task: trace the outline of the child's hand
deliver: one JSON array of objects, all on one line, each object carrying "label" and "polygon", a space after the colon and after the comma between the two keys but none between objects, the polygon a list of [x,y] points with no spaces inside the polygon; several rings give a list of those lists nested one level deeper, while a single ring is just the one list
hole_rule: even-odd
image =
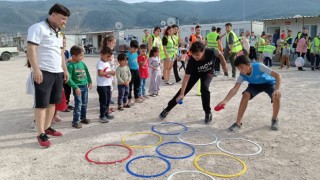
[{"label": "child's hand", "polygon": [[154,70],[155,70],[159,69],[156,67],[151,68]]},{"label": "child's hand", "polygon": [[88,89],[92,89],[92,84],[88,84]]},{"label": "child's hand", "polygon": [[221,102],[216,105],[218,106],[224,106],[228,103],[225,101],[221,101]]},{"label": "child's hand", "polygon": [[81,96],[81,92],[80,88],[79,88],[75,90],[77,96]]},{"label": "child's hand", "polygon": [[113,75],[114,76],[116,72],[113,70],[108,72],[110,73],[109,74]]}]

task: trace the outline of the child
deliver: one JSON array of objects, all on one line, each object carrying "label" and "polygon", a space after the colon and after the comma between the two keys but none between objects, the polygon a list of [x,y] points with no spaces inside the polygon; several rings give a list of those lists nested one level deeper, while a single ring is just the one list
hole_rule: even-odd
[{"label": "child", "polygon": [[[109,47],[113,52],[116,44],[116,38],[112,35],[108,35],[104,37],[101,43],[101,48],[105,47]],[[114,55],[113,54],[110,63],[111,69],[115,71],[118,65],[118,63],[114,57]],[[111,92],[110,104],[114,104],[114,102],[112,100],[112,94],[114,87],[113,87],[116,82],[116,78],[113,76],[111,76],[112,79]],[[115,111],[114,108],[110,107],[109,110],[110,113]]]},{"label": "child", "polygon": [[179,71],[183,68],[185,70],[186,70],[185,65],[185,61],[187,61],[189,57],[187,54],[187,50],[186,49],[182,49],[181,52],[181,53],[178,59],[181,63],[181,68],[180,66]]},{"label": "child", "polygon": [[[126,54],[128,58],[128,65],[130,69],[131,73],[131,79],[129,87],[129,97],[128,95],[129,103],[131,106],[134,102],[138,103],[142,103],[143,101],[143,100],[139,98],[140,84],[140,77],[138,61],[137,60],[138,56],[137,51],[139,47],[139,44],[137,40],[132,40],[130,43],[130,51],[126,53]],[[133,87],[135,101],[133,102],[131,101],[132,97],[132,89]]]},{"label": "child", "polygon": [[97,91],[99,96],[100,110],[100,117],[99,121],[102,123],[108,123],[110,119],[111,121],[115,117],[109,114],[109,109],[111,94],[112,79],[111,76],[115,75],[115,71],[111,69],[110,62],[112,59],[113,51],[108,47],[102,47],[100,51],[100,55],[101,59],[98,62],[96,66],[97,72]]},{"label": "child", "polygon": [[[88,101],[88,89],[91,89],[92,85],[92,81],[88,69],[86,65],[82,60],[84,55],[84,52],[82,48],[78,46],[73,46],[70,50],[70,51],[72,58],[67,67],[70,79],[69,77],[68,85],[73,89],[74,101],[75,105],[74,106],[74,111],[73,116],[72,127],[77,128],[82,128],[82,124],[80,123],[89,124],[90,120],[86,118],[86,113]],[[79,117],[80,119],[82,121],[79,121]]]},{"label": "child", "polygon": [[249,84],[246,90],[242,94],[242,100],[241,100],[236,121],[233,125],[229,127],[229,131],[234,131],[240,128],[242,125],[241,121],[247,106],[249,100],[253,99],[257,95],[262,92],[266,92],[271,99],[271,103],[273,103],[273,111],[271,129],[274,130],[278,130],[278,121],[279,121],[277,117],[279,112],[280,106],[280,99],[281,95],[280,90],[281,80],[281,76],[277,73],[273,71],[261,63],[251,63],[244,55],[237,57],[234,63],[239,70],[240,74],[234,87],[230,90],[228,94],[224,99],[224,100],[219,103],[218,106],[225,106],[229,101],[238,91],[243,81],[247,81]]},{"label": "child", "polygon": [[159,49],[158,47],[154,47],[150,50],[149,59],[149,66],[151,74],[149,91],[150,95],[150,96],[154,97],[158,95],[160,89],[161,75],[160,64],[159,53]]},{"label": "child", "polygon": [[130,106],[127,101],[128,100],[129,90],[129,84],[131,80],[131,73],[129,68],[127,65],[127,58],[126,54],[119,54],[118,57],[118,61],[120,65],[120,66],[117,67],[116,72],[116,76],[118,84],[118,110],[123,111],[124,109],[122,108],[130,108]]},{"label": "child", "polygon": [[286,64],[288,70],[290,66],[289,55],[290,57],[290,48],[289,48],[287,43],[284,43],[284,46],[282,50],[282,54],[281,65],[279,69],[282,69],[284,64]]},{"label": "child", "polygon": [[140,76],[140,85],[139,98],[142,99],[148,99],[148,97],[146,95],[146,79],[149,78],[148,65],[148,58],[146,54],[147,50],[147,45],[143,44],[141,44],[140,47],[140,53],[138,57],[139,68]]},{"label": "child", "polygon": [[276,48],[275,46],[271,45],[269,41],[266,41],[266,45],[263,50],[263,53],[264,63],[267,67],[269,64],[269,67],[272,67],[272,64],[273,54]]},{"label": "child", "polygon": [[282,30],[282,32],[280,36],[281,41],[282,40],[286,40],[286,35],[285,30]]}]

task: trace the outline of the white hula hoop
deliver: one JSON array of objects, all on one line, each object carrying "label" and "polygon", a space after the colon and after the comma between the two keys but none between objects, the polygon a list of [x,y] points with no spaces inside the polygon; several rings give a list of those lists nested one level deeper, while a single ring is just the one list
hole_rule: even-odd
[{"label": "white hula hoop", "polygon": [[[203,131],[188,131],[180,133],[178,137],[179,141],[180,141],[187,144],[197,146],[204,146],[213,144],[217,142],[218,140],[217,136],[211,133]],[[181,136],[186,133],[188,132],[199,132],[208,134],[215,138],[215,140],[211,142],[204,144],[193,144],[182,139]]]},{"label": "white hula hoop", "polygon": [[[252,156],[260,154],[262,150],[262,147],[258,144],[250,140],[249,140],[242,138],[224,138],[226,139],[222,139],[217,142],[217,145],[218,149],[219,149],[224,152],[228,154],[242,156]],[[240,140],[249,142],[257,146],[260,149],[257,152],[249,154],[234,153],[223,149],[223,148],[220,147],[220,143],[225,140]]]},{"label": "white hula hoop", "polygon": [[171,180],[174,175],[181,173],[195,173],[204,175],[212,180],[215,180],[215,178],[209,175],[199,171],[189,171],[185,170],[183,171],[179,171],[172,174],[167,178],[167,180]]}]

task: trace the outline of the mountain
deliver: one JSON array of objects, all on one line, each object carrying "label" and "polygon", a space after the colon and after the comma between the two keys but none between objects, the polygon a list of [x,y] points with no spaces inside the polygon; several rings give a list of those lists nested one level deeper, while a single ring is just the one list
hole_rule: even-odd
[{"label": "mountain", "polygon": [[48,11],[53,4],[57,2],[63,4],[71,10],[71,16],[68,21],[66,31],[73,32],[85,32],[94,31],[113,30],[115,22],[122,22],[124,29],[140,27],[153,27],[159,25],[162,20],[166,20],[169,17],[175,17],[179,19],[180,24],[186,24],[201,23],[199,24],[242,20],[245,13],[245,20],[257,20],[267,18],[290,17],[297,14],[304,15],[320,15],[318,8],[320,4],[319,0],[232,0],[223,0],[212,2],[168,1],[158,3],[152,2],[135,3],[131,4],[116,0],[49,0],[45,1],[36,1],[20,2],[0,1],[0,32],[9,32],[26,34],[27,30],[29,26],[46,18]]}]

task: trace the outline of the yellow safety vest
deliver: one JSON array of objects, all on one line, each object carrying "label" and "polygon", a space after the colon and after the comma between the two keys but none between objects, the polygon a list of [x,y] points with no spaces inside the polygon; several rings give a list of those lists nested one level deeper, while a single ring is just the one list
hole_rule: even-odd
[{"label": "yellow safety vest", "polygon": [[315,37],[312,43],[311,42],[312,46],[310,50],[311,53],[319,53],[320,51],[320,40],[318,36],[316,37]]},{"label": "yellow safety vest", "polygon": [[148,35],[146,38],[145,34],[142,38],[142,42],[143,44],[147,44],[149,39],[151,35]]},{"label": "yellow safety vest", "polygon": [[207,47],[209,48],[213,48],[218,49],[218,44],[217,39],[219,35],[219,34],[215,32],[211,32],[206,36],[207,42]]},{"label": "yellow safety vest", "polygon": [[264,48],[263,52],[267,52],[273,54],[273,53],[276,48],[275,46],[271,45],[266,45]]},{"label": "yellow safety vest", "polygon": [[232,31],[231,31],[227,33],[227,39],[226,37],[227,42],[227,46],[229,43],[229,37],[230,33],[233,34],[233,39],[234,37],[233,42],[233,48],[231,50],[232,53],[237,53],[241,51],[243,49],[240,41],[239,40],[239,39],[236,34]]},{"label": "yellow safety vest", "polygon": [[260,37],[259,39],[258,46],[258,52],[263,52],[265,45],[264,46],[265,42],[264,38]]},{"label": "yellow safety vest", "polygon": [[[152,47],[158,47],[160,52],[161,55],[161,51],[163,54],[163,48],[162,41],[160,37],[161,36],[155,37],[155,35],[153,34],[151,35],[150,35],[149,39],[152,38]],[[157,41],[158,41],[160,44],[157,44]],[[156,42],[156,38],[157,40]]]},{"label": "yellow safety vest", "polygon": [[[167,51],[169,58],[173,58],[176,54],[175,43],[173,39],[175,38],[172,36],[165,36],[167,39],[166,51]],[[160,55],[161,59],[167,58],[166,57],[164,51],[160,51]]]}]

